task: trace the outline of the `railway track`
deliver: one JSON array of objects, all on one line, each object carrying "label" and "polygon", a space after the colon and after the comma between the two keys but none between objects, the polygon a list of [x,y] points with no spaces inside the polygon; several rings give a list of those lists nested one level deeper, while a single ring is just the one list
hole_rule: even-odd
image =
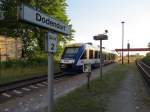
[{"label": "railway track", "polygon": [[[21,96],[25,94],[28,94],[35,90],[39,90],[38,89],[46,87],[47,89],[48,84],[47,79],[47,75],[43,75],[43,76],[34,77],[29,79],[21,80],[13,82],[6,84],[0,85],[0,104],[10,99],[11,98]],[[71,76],[65,76],[63,73],[59,72],[57,74],[56,72],[54,76],[54,80],[57,84],[58,81],[58,83],[67,78],[67,79],[72,77],[75,75]],[[108,63],[107,65],[103,65],[105,66],[109,65]]]},{"label": "railway track", "polygon": [[138,62],[136,62],[136,64],[142,74],[148,85],[150,88],[150,66],[146,65],[144,62],[140,61]]},{"label": "railway track", "polygon": [[[7,91],[13,90],[19,88],[25,87],[30,85],[34,85],[38,83],[45,82],[47,81],[47,75],[43,75],[43,76],[32,77],[32,78],[21,80],[9,83],[1,85],[0,86],[0,93],[9,92]],[[64,77],[64,75],[60,72],[54,74],[54,79],[58,79],[62,77]]]},{"label": "railway track", "polygon": [[[38,76],[22,80],[20,80],[9,83],[1,85],[0,86],[0,94],[5,92],[9,92],[8,91],[24,87],[31,85],[34,85],[41,82],[46,82],[47,80],[47,75],[42,75],[44,76]],[[59,79],[65,76],[63,73],[59,72],[58,72],[54,74],[54,79],[56,79],[54,80]],[[103,66],[108,66],[109,64],[113,64],[112,63],[108,63]]]}]

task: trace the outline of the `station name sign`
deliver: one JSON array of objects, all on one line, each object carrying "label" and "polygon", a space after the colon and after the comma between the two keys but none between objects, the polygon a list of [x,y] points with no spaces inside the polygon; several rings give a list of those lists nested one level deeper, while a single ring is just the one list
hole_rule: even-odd
[{"label": "station name sign", "polygon": [[34,24],[38,26],[46,28],[54,31],[57,32],[67,35],[71,34],[70,33],[70,28],[71,30],[70,26],[63,23],[51,17],[36,10],[32,8],[27,6],[28,5],[22,4],[21,5],[19,9],[19,19],[20,19],[27,22]]}]

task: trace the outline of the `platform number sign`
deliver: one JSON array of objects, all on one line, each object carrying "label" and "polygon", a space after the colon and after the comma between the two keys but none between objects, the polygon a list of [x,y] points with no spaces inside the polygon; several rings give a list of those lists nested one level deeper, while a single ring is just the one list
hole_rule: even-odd
[{"label": "platform number sign", "polygon": [[91,72],[91,64],[83,64],[83,72]]},{"label": "platform number sign", "polygon": [[48,43],[48,52],[56,52],[57,48],[57,34],[54,34],[49,32],[48,35],[48,41],[47,39]]}]

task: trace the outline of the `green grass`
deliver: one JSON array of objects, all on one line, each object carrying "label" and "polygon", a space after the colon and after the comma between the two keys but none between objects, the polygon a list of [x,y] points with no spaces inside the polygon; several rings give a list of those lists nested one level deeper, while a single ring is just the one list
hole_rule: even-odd
[{"label": "green grass", "polygon": [[[39,62],[34,62],[34,61],[32,62],[22,63],[21,64],[17,62],[11,63],[13,62],[5,63],[5,66],[2,66],[1,64],[0,71],[0,85],[5,84],[16,81],[29,78],[33,77],[38,76],[46,75],[47,73],[47,64],[43,63],[45,64],[36,64]],[[59,62],[57,61],[55,61],[54,68],[54,72],[58,72],[60,71],[59,66]],[[30,63],[28,66],[27,63]],[[33,65],[33,62],[35,63]]]},{"label": "green grass", "polygon": [[29,67],[22,68],[22,67],[13,68],[3,69],[1,70],[0,79],[0,85],[3,84],[10,83],[8,82],[13,82],[19,80],[30,78],[35,76],[39,76],[43,75],[47,73],[46,70],[46,66],[36,66],[32,67],[31,68]]},{"label": "green grass", "polygon": [[56,108],[55,112],[105,112],[107,109],[107,105],[110,100],[110,96],[119,88],[120,83],[124,78],[124,73],[126,66],[127,65],[119,65],[112,70],[107,72],[103,77],[103,79],[102,81],[98,79],[91,81],[91,88],[88,90],[85,85],[77,89],[62,97],[57,99],[56,102]]},{"label": "green grass", "polygon": [[150,104],[150,97],[148,96],[147,96],[143,98],[144,105],[145,105],[149,106]]}]

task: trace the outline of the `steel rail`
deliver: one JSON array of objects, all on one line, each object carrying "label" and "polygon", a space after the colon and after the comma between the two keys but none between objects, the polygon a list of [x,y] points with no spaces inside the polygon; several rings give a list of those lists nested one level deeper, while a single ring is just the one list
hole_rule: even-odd
[{"label": "steel rail", "polygon": [[[26,79],[16,81],[5,84],[0,85],[0,93],[6,92],[11,90],[23,87],[30,85],[36,84],[42,82],[47,81],[47,75],[42,75],[44,76],[38,76]],[[60,72],[56,73],[55,74],[54,79],[57,79],[60,78],[65,76]]]},{"label": "steel rail", "polygon": [[[44,76],[38,76],[26,79],[16,81],[5,84],[0,85],[0,93],[6,92],[12,90],[19,88],[24,87],[35,84],[42,82],[47,81],[47,75],[42,75]],[[57,79],[59,79],[66,76],[61,72],[57,72],[59,73],[55,73],[54,76],[55,81]],[[106,66],[110,64],[111,64],[113,63],[110,63],[103,65]]]},{"label": "steel rail", "polygon": [[137,67],[138,67],[142,74],[144,78],[149,86],[150,88],[150,66],[146,65],[144,62],[140,61],[141,62],[136,62]]}]

